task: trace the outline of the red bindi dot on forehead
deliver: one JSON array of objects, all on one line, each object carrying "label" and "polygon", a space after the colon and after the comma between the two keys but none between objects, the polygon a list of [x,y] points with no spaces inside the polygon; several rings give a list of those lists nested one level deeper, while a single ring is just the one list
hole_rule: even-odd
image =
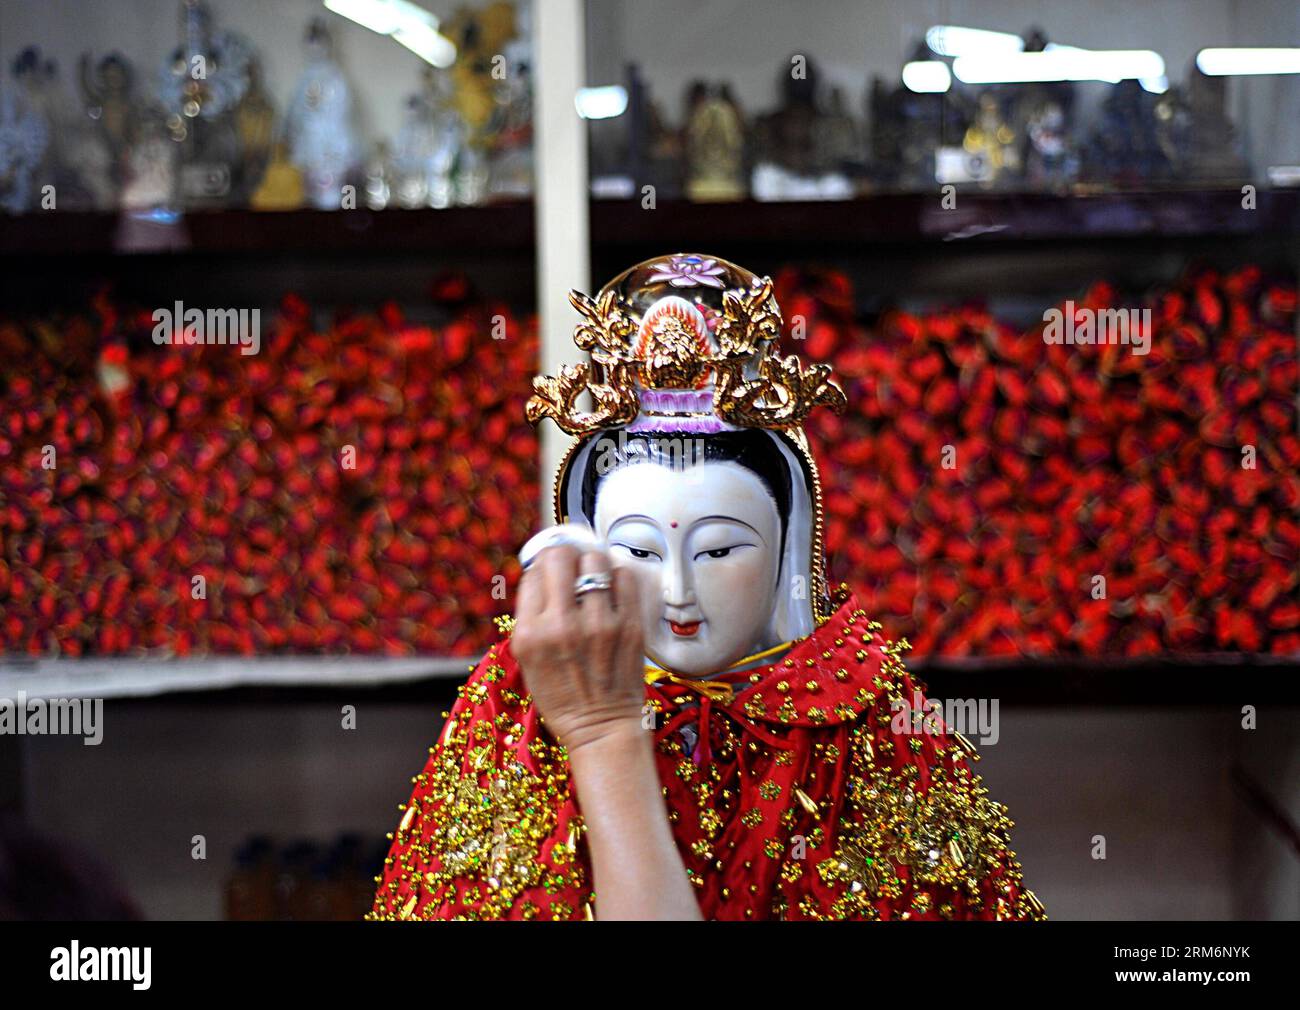
[{"label": "red bindi dot on forehead", "polygon": [[670,527],[675,529],[678,525],[678,521],[674,520],[670,520]]}]

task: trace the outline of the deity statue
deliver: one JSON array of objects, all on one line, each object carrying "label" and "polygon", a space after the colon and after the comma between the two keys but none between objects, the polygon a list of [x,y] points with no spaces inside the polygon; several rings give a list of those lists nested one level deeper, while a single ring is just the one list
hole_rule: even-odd
[{"label": "deity statue", "polygon": [[[869,136],[869,174],[874,185],[889,188],[930,188],[938,177],[942,152],[953,146],[953,140],[963,136],[970,119],[958,92],[953,90],[940,94],[914,92],[899,82],[897,75],[889,80],[873,74],[867,97],[867,113],[871,124]],[[925,61],[932,58],[925,41],[920,41],[911,51],[909,61]],[[962,162],[970,161],[962,151]]]},{"label": "deity statue", "polygon": [[829,92],[827,113],[820,123],[817,141],[824,153],[826,163],[833,168],[854,176],[860,176],[865,172],[864,155],[864,144],[860,127],[848,108],[843,89],[839,87],[832,87]]},{"label": "deity statue", "polygon": [[837,118],[828,117],[821,105],[820,72],[815,63],[801,55],[795,55],[782,69],[780,84],[783,106],[758,118],[755,130],[755,154],[751,185],[753,195],[759,200],[816,199],[849,199],[853,194],[852,183],[837,162],[842,151],[843,109],[836,111]]},{"label": "deity statue", "polygon": [[488,191],[490,197],[521,198],[530,196],[533,191],[533,106],[531,5],[521,5],[515,12],[515,37],[503,46],[504,64],[504,79],[498,82],[495,91],[496,106],[490,132],[490,169]]},{"label": "deity statue", "polygon": [[421,90],[407,98],[405,119],[397,135],[393,156],[394,198],[399,205],[409,209],[425,207],[446,208],[455,202],[455,167],[465,139],[465,128],[453,106],[452,82],[446,71],[429,66],[423,69]]},{"label": "deity statue", "polygon": [[1161,98],[1146,92],[1136,80],[1123,80],[1112,86],[1102,104],[1100,120],[1083,148],[1082,175],[1089,181],[1118,186],[1135,186],[1173,177],[1173,169],[1157,135],[1157,106]]},{"label": "deity statue", "polygon": [[109,209],[114,205],[116,193],[112,173],[112,156],[93,124],[84,118],[63,86],[56,62],[35,46],[28,46],[19,53],[12,65],[13,79],[23,97],[23,104],[33,117],[41,123],[48,139],[41,158],[34,168],[35,181],[39,184],[38,201],[41,208],[47,210],[78,210]]},{"label": "deity statue", "polygon": [[295,210],[303,205],[305,194],[303,173],[289,158],[287,147],[282,141],[273,145],[270,158],[261,180],[250,196],[250,206],[256,210],[280,211]]},{"label": "deity statue", "polygon": [[115,164],[120,166],[127,156],[129,145],[133,139],[139,113],[134,92],[134,73],[128,61],[122,54],[114,52],[107,55],[93,65],[90,53],[83,54],[79,63],[79,81],[86,114],[98,127],[109,146]]},{"label": "deity statue", "polygon": [[[1079,167],[1079,158],[1073,142],[1076,86],[1073,81],[1031,82],[1009,86],[1009,124],[1020,143],[1019,158],[1025,181],[1030,188],[1063,191],[1076,179]],[[1050,41],[1042,28],[1032,27],[1024,32],[1024,52],[1048,52]]]},{"label": "deity statue", "polygon": [[174,210],[178,199],[178,169],[179,153],[175,142],[160,118],[143,119],[128,153],[120,199],[121,207],[126,210],[142,212],[162,210],[169,211]]},{"label": "deity statue", "polygon": [[873,75],[867,98],[867,110],[870,126],[868,151],[873,183],[883,187],[919,188],[931,185],[936,177],[936,152],[941,145],[943,134],[942,125],[945,95],[916,94],[900,84],[892,85],[879,75]]},{"label": "deity statue", "polygon": [[746,197],[745,163],[745,130],[740,110],[726,85],[714,85],[701,81],[694,86],[685,133],[687,169],[686,194],[694,201],[732,201]]},{"label": "deity statue", "polygon": [[334,54],[329,32],[323,20],[314,18],[309,25],[305,41],[308,63],[298,82],[286,115],[286,129],[291,160],[302,171],[309,201],[318,209],[340,209],[343,188],[361,156],[362,149],[353,124],[353,99],[351,87]]},{"label": "deity statue", "polygon": [[977,110],[974,121],[965,134],[962,145],[965,151],[979,162],[981,169],[978,176],[982,185],[993,187],[1005,183],[1019,172],[1020,158],[1014,131],[1003,117],[997,97],[991,91],[979,95]]},{"label": "deity statue", "polygon": [[1005,808],[989,798],[972,766],[974,747],[924,700],[923,685],[903,666],[904,641],[889,642],[846,584],[830,587],[825,574],[823,493],[817,464],[801,426],[814,407],[844,410],[846,398],[823,364],[807,366],[778,352],[781,318],[770,281],[717,257],[681,253],[646,261],[620,274],[596,295],[570,294],[582,317],[574,341],[591,359],[537,379],[525,413],[532,424],[548,417],[574,438],[555,475],[554,524],[525,544],[515,612],[464,685],[402,811],[368,919],[1041,919],[1044,906],[1024,886]]},{"label": "deity statue", "polygon": [[1021,107],[1025,116],[1022,160],[1025,167],[1025,178],[1032,188],[1063,189],[1072,181],[1077,170],[1077,160],[1072,149],[1065,108],[1048,96],[1041,103]]},{"label": "deity statue", "polygon": [[44,157],[49,141],[49,127],[23,100],[16,88],[6,88],[0,83],[0,209],[16,214],[32,209],[35,175]]},{"label": "deity statue", "polygon": [[460,6],[438,29],[455,43],[457,55],[447,72],[452,83],[451,101],[464,133],[457,155],[454,173],[456,204],[469,206],[484,203],[490,191],[493,155],[497,153],[507,121],[503,100],[516,102],[513,136],[506,141],[507,147],[531,142],[531,135],[519,132],[518,114],[528,115],[525,80],[510,77],[521,72],[522,51],[518,48],[506,52],[511,41],[525,39],[531,22],[520,20],[514,4],[501,0],[481,6]]},{"label": "deity statue", "polygon": [[1189,116],[1189,153],[1182,178],[1191,181],[1221,184],[1246,179],[1248,175],[1247,165],[1241,152],[1238,132],[1227,111],[1227,77],[1204,75],[1194,63],[1187,76],[1186,99]]},{"label": "deity statue", "polygon": [[372,154],[365,167],[363,188],[365,203],[369,210],[386,210],[392,195],[392,165],[388,144],[384,141],[378,141],[372,150]]},{"label": "deity statue", "polygon": [[249,199],[263,178],[274,151],[274,108],[263,86],[260,64],[256,59],[249,62],[249,86],[234,114],[241,153],[241,161],[238,173],[240,198],[245,201]]},{"label": "deity statue", "polygon": [[181,42],[167,57],[159,74],[159,93],[172,139],[180,146],[179,187],[183,201],[190,206],[215,206],[227,203],[237,180],[239,141],[235,120],[236,111],[249,88],[252,47],[240,33],[214,28],[210,11],[201,0],[183,0],[180,17]]}]

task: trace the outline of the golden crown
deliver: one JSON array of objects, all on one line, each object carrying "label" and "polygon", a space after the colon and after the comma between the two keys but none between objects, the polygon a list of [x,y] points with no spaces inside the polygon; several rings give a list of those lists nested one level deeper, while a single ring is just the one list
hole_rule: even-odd
[{"label": "golden crown", "polygon": [[[639,263],[608,283],[594,298],[572,290],[569,299],[584,319],[574,330],[574,345],[591,356],[589,362],[561,366],[559,374],[534,377],[534,393],[526,403],[526,417],[533,425],[548,416],[567,434],[581,436],[602,429],[627,426],[703,432],[748,427],[786,429],[798,427],[815,405],[823,404],[840,413],[846,406],[845,396],[823,363],[803,367],[796,355],[779,355],[781,317],[770,277],[761,277],[719,258],[694,254],[676,254]],[[576,402],[583,392],[591,393],[594,410],[581,410]]]}]

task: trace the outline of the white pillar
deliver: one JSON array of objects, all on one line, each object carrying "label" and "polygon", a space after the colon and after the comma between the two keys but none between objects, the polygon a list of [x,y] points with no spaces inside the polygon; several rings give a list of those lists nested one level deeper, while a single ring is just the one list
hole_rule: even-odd
[{"label": "white pillar", "polygon": [[[537,299],[540,335],[540,372],[555,375],[560,364],[579,362],[583,357],[572,344],[572,332],[578,316],[567,300],[571,287],[590,293],[590,269],[587,131],[575,108],[575,93],[586,84],[585,0],[533,0],[534,60],[535,200],[537,264]],[[571,440],[548,419],[540,423],[541,526],[549,525],[553,516],[552,487],[555,471]]]}]

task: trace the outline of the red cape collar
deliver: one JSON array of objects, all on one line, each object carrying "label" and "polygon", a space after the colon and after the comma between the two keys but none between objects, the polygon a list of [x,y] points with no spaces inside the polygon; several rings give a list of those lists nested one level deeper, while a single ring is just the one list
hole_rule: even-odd
[{"label": "red cape collar", "polygon": [[879,694],[889,686],[890,676],[884,671],[889,657],[884,649],[891,644],[879,636],[879,625],[870,621],[851,591],[834,614],[809,636],[796,640],[788,652],[770,664],[710,677],[711,683],[730,683],[735,691],[731,702],[713,701],[713,709],[733,709],[750,719],[779,726],[823,727],[854,719],[864,710],[873,707]]}]

